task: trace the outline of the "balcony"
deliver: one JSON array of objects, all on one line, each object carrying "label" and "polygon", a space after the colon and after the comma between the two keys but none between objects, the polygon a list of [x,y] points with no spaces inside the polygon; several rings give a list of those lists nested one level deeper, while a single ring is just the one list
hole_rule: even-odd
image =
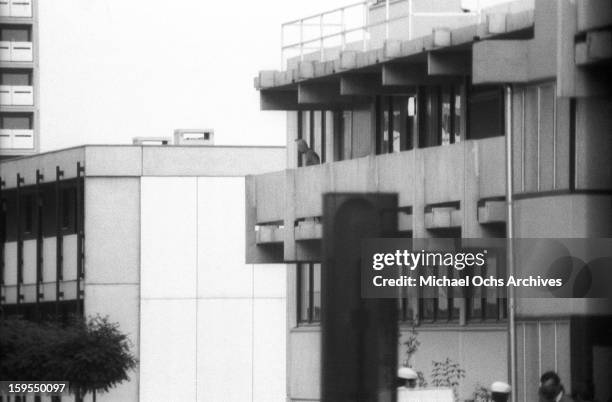
[{"label": "balcony", "polygon": [[[506,217],[486,218],[480,205],[490,206],[490,200],[503,199],[505,194],[504,137],[495,137],[481,140],[469,140],[457,144],[405,151],[398,153],[373,156],[248,177],[247,185],[247,241],[253,253],[246,258],[260,259],[256,254],[259,245],[273,243],[284,244],[284,260],[289,261],[305,258],[304,249],[315,250],[311,245],[322,238],[323,194],[335,192],[392,192],[398,194],[398,225],[400,230],[413,232],[415,236],[423,236],[429,231],[461,228],[463,235],[476,237],[481,224],[504,222]],[[262,227],[271,235],[262,237]],[[283,236],[278,232],[283,227]]]},{"label": "balcony", "polygon": [[22,18],[30,18],[33,16],[32,9],[32,0],[0,0],[0,13],[3,17]]},{"label": "balcony", "polygon": [[33,46],[32,42],[18,42],[0,41],[0,61],[11,62],[33,62]]},{"label": "balcony", "polygon": [[34,131],[31,129],[0,129],[0,151],[13,150],[30,150],[34,149]]},{"label": "balcony", "polygon": [[0,88],[0,105],[5,106],[30,106],[34,105],[34,92],[32,86],[10,86],[2,85]]}]

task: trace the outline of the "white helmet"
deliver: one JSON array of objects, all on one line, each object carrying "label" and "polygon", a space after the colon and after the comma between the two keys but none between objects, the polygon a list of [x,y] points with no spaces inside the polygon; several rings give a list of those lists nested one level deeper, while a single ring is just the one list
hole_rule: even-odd
[{"label": "white helmet", "polygon": [[398,369],[398,377],[403,379],[410,380],[415,380],[419,377],[418,376],[416,371],[409,367],[402,367]]},{"label": "white helmet", "polygon": [[497,393],[508,394],[512,391],[510,385],[504,382],[500,381],[497,381],[491,384],[491,392]]}]

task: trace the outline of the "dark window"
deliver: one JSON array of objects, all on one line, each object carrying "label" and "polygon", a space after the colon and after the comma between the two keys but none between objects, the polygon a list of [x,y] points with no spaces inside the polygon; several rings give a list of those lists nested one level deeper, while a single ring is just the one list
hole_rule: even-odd
[{"label": "dark window", "polygon": [[32,85],[32,72],[25,70],[9,70],[3,71],[0,75],[0,85],[19,86],[28,86]]},{"label": "dark window", "polygon": [[464,98],[464,85],[452,85],[429,87],[420,87],[418,91],[417,108],[418,120],[418,133],[419,147],[422,148],[433,146],[453,144],[460,141],[464,137],[465,125]]},{"label": "dark window", "polygon": [[31,42],[31,30],[26,26],[13,26],[9,27],[4,25],[0,30],[0,41],[27,42]]},{"label": "dark window", "polygon": [[442,145],[446,145],[458,142],[460,142],[462,136],[463,124],[462,101],[461,103],[462,93],[462,86],[459,85],[442,87],[440,95],[440,125],[439,127],[441,131],[440,136]]},{"label": "dark window", "polygon": [[[456,291],[450,287],[442,287],[434,288],[428,287],[421,289],[419,311],[420,309],[420,317],[423,322],[457,322],[459,318],[460,295],[455,294]],[[438,267],[439,276],[446,276],[450,278],[457,277],[457,270],[451,267]]]},{"label": "dark window", "polygon": [[23,207],[22,214],[23,233],[29,234],[33,232],[34,224],[34,196],[30,194],[24,196],[22,200],[22,205]]},{"label": "dark window", "polygon": [[376,106],[376,116],[377,132],[376,150],[377,154],[381,154],[398,152],[412,148],[412,137],[414,121],[414,105],[415,97],[411,95],[399,96],[389,96],[377,97]]},{"label": "dark window", "polygon": [[298,324],[306,324],[320,322],[321,316],[321,297],[320,293],[321,287],[321,264],[317,263],[299,263],[297,266],[297,302]]},{"label": "dark window", "polygon": [[[318,111],[299,111],[297,122],[297,139],[301,139],[305,140],[309,148],[315,152],[319,157],[322,164],[326,161],[328,152],[327,147],[327,138],[334,138],[334,129],[335,127],[333,113],[329,111],[316,110]],[[304,157],[298,153],[297,158],[297,167],[305,166]]]},{"label": "dark window", "polygon": [[13,113],[15,114],[4,114],[0,115],[0,128],[5,129],[32,129],[32,114]]},{"label": "dark window", "polygon": [[61,223],[62,229],[66,230],[70,229],[75,225],[76,219],[76,188],[70,187],[62,190],[62,200]]},{"label": "dark window", "polygon": [[418,93],[419,140],[419,147],[422,148],[441,145],[440,114],[440,87],[420,87]]},{"label": "dark window", "polygon": [[468,139],[480,139],[504,135],[504,105],[502,88],[498,87],[474,87],[470,89],[468,110],[469,114],[469,124]]},{"label": "dark window", "polygon": [[[467,309],[467,316],[468,320],[477,321],[492,321],[501,320],[507,318],[507,306],[505,298],[500,297],[499,290],[494,287],[490,288],[474,287],[468,289],[468,296],[466,301]],[[483,269],[483,277],[490,276],[503,277],[504,273],[499,271],[500,264],[498,262],[498,258],[505,258],[502,256],[498,256],[490,253],[487,257],[487,261],[486,265]]]}]

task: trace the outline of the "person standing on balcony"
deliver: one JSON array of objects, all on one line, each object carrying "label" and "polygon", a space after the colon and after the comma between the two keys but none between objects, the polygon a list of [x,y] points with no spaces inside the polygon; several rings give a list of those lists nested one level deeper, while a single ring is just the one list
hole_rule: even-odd
[{"label": "person standing on balcony", "polygon": [[297,139],[296,141],[298,153],[300,157],[304,154],[304,162],[305,166],[308,166],[320,164],[320,156],[309,147],[307,142],[303,139]]}]

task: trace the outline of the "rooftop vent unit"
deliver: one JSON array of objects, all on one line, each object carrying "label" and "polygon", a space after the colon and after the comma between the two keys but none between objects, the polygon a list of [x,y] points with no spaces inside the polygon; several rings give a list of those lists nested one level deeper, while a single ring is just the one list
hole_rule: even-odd
[{"label": "rooftop vent unit", "polygon": [[158,146],[172,145],[172,139],[168,137],[133,137],[133,145]]},{"label": "rooftop vent unit", "polygon": [[191,146],[192,145],[196,146],[205,145],[214,145],[214,129],[178,129],[174,131],[174,141],[175,145]]}]

